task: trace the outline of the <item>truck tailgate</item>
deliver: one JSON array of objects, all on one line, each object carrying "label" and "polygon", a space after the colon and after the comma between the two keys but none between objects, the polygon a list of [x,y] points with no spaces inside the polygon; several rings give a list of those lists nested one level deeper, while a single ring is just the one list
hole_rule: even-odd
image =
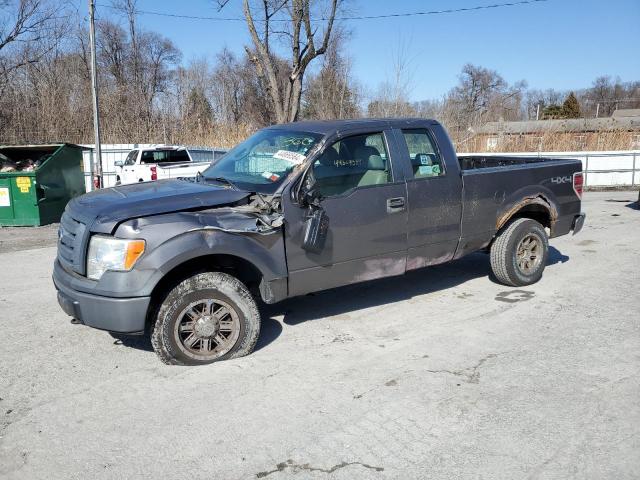
[{"label": "truck tailgate", "polygon": [[211,162],[190,162],[188,163],[158,166],[157,169],[157,173],[158,179],[166,178],[187,177],[195,177],[197,173],[201,173],[210,166]]}]

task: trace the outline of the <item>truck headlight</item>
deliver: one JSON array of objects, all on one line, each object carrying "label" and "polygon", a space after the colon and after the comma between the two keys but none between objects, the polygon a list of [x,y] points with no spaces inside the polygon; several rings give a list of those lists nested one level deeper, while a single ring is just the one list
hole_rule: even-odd
[{"label": "truck headlight", "polygon": [[87,262],[87,277],[98,281],[106,270],[125,271],[131,270],[138,259],[144,252],[145,248],[145,240],[139,240],[118,239],[113,237],[101,235],[95,235],[91,237],[88,251]]}]

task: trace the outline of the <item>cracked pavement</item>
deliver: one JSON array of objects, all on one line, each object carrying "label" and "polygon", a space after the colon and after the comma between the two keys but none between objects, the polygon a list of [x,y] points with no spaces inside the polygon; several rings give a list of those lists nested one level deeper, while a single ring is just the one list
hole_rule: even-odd
[{"label": "cracked pavement", "polygon": [[[103,332],[72,324],[58,307],[50,276],[55,247],[19,250],[14,239],[10,249],[0,251],[0,325],[4,334],[0,354],[0,479],[61,479],[182,478],[205,479],[344,479],[489,478],[493,479],[640,478],[640,249],[640,211],[630,207],[638,192],[586,192],[584,206],[588,216],[582,233],[551,240],[550,263],[541,282],[518,290],[494,283],[489,277],[489,258],[483,254],[394,278],[293,299],[265,309],[264,332],[254,355],[202,368],[172,367],[160,364],[144,338],[122,344]],[[27,248],[41,244],[30,237]]]}]

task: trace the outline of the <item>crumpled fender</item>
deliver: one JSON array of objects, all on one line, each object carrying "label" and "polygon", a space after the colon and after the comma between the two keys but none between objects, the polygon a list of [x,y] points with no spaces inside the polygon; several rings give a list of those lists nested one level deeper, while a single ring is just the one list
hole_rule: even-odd
[{"label": "crumpled fender", "polygon": [[[136,291],[134,295],[148,295],[163,277],[174,268],[192,259],[209,255],[221,254],[239,257],[253,264],[262,274],[266,282],[287,276],[283,236],[281,228],[273,228],[267,233],[246,231],[256,226],[255,216],[231,221],[213,222],[208,227],[200,212],[177,212],[177,213],[126,222],[118,228],[118,236],[128,238],[144,238],[147,243],[146,251],[130,273],[138,272],[138,277],[147,279]],[[243,233],[223,229],[232,225]],[[213,218],[218,216],[212,212]]]},{"label": "crumpled fender", "polygon": [[528,205],[539,205],[545,208],[549,212],[552,230],[558,218],[557,201],[556,197],[552,191],[539,185],[527,186],[514,192],[504,199],[498,211],[496,222],[496,230],[500,230],[519,210]]}]

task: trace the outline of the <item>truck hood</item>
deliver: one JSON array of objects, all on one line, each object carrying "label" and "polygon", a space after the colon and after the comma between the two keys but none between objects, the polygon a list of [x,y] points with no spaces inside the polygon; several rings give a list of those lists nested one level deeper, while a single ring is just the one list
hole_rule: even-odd
[{"label": "truck hood", "polygon": [[71,200],[67,206],[67,211],[75,218],[86,224],[92,232],[111,233],[118,224],[129,219],[193,209],[202,209],[232,205],[248,197],[250,192],[234,190],[220,186],[177,179],[169,179],[152,182],[146,182],[97,190]]}]

